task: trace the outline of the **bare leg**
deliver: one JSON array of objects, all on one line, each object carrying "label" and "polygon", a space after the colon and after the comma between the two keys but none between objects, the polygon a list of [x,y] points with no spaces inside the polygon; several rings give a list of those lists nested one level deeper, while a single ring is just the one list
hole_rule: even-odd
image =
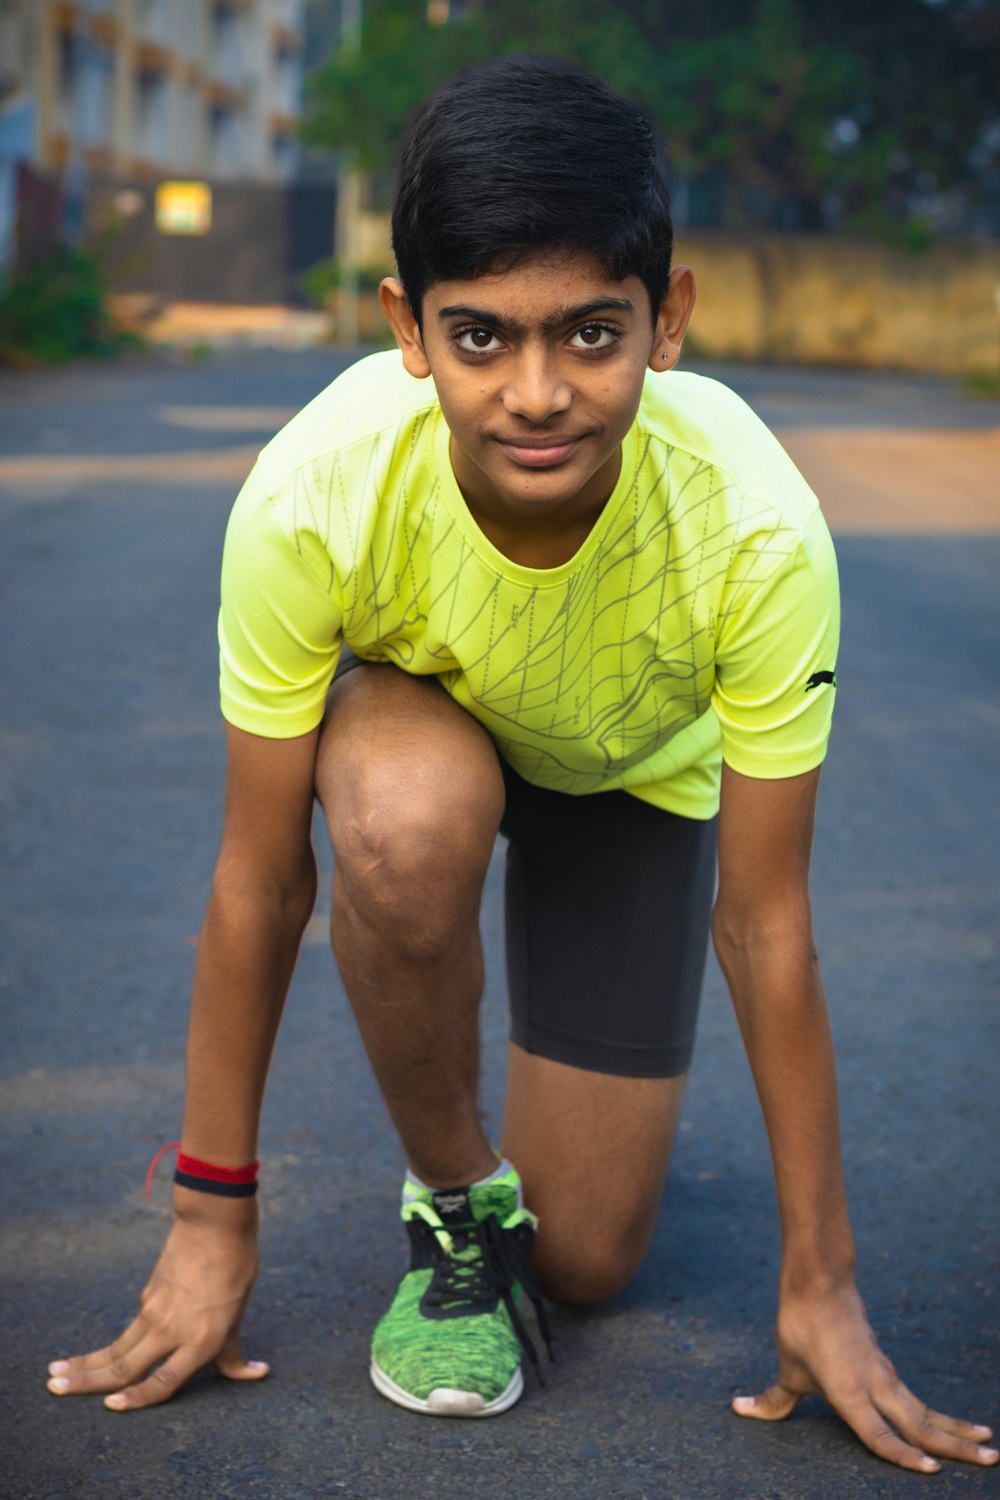
[{"label": "bare leg", "polygon": [[[411,678],[389,666],[355,668],[335,685],[317,759],[317,786],[336,856],[333,927],[336,957],[371,1061],[413,1172],[433,1187],[455,1186],[487,1175],[497,1163],[477,1116],[478,1008],[483,984],[479,910],[483,884],[505,800],[496,752],[486,733],[433,682]],[[589,1303],[610,1297],[634,1275],[653,1231],[687,1078],[639,1080],[588,1072],[535,1056],[511,1045],[503,1145],[524,1180],[526,1201],[542,1222],[534,1259],[547,1293],[558,1300]]]},{"label": "bare leg", "polygon": [[433,682],[410,677],[389,665],[355,667],[335,684],[317,758],[317,793],[325,812],[336,859],[332,923],[335,955],[372,1065],[412,1170],[431,1187],[453,1186],[477,1180],[493,1171],[497,1161],[482,1131],[478,1113],[478,1011],[484,974],[478,919],[482,887],[505,802],[497,755],[485,731]]},{"label": "bare leg", "polygon": [[529,1053],[511,1044],[502,1147],[522,1176],[526,1201],[541,1221],[533,1258],[541,1286],[553,1300],[586,1303],[604,1301],[628,1283],[644,1256],[655,1224],[683,1098],[687,1075],[663,1079],[621,1078],[578,1069]]}]

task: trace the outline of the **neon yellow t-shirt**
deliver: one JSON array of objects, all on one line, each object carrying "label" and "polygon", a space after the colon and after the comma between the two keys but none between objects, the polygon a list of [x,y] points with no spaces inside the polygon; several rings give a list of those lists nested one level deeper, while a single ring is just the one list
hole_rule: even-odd
[{"label": "neon yellow t-shirt", "polygon": [[748,776],[770,779],[801,774],[823,761],[830,727],[839,623],[836,559],[816,498],[772,434],[735,394],[718,382],[688,373],[648,374],[639,413],[623,444],[620,480],[580,550],[560,567],[535,570],[510,561],[482,534],[462,498],[449,461],[449,436],[432,381],[411,378],[395,352],[365,358],[333,382],[266,446],[235,503],[225,542],[220,623],[222,709],[232,725],[269,738],[301,735],[318,725],[343,640],[362,658],[393,663],[412,674],[435,674],[451,696],[487,728],[504,759],[530,782],[576,795],[617,788],[682,815],[707,819],[717,810],[721,759]]}]

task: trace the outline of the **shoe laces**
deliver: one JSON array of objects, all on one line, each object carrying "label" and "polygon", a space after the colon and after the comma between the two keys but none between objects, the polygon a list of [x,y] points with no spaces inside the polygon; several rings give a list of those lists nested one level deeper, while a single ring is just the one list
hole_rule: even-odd
[{"label": "shoe laces", "polygon": [[447,1230],[432,1207],[417,1199],[403,1206],[404,1221],[419,1217],[431,1232],[441,1253],[435,1256],[434,1275],[425,1296],[426,1303],[455,1315],[463,1308],[480,1309],[492,1305],[498,1296],[506,1309],[522,1349],[535,1370],[540,1384],[544,1383],[538,1352],[521,1316],[514,1295],[515,1286],[520,1286],[532,1305],[549,1360],[554,1361],[552,1338],[545,1305],[528,1257],[528,1251],[537,1221],[526,1209],[517,1210],[501,1224],[495,1212],[455,1230]]}]

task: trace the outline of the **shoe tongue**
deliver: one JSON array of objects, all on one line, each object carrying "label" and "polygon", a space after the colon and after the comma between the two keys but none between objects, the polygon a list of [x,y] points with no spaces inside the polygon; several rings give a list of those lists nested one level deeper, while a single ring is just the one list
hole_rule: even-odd
[{"label": "shoe tongue", "polygon": [[496,1179],[469,1187],[432,1191],[430,1195],[434,1207],[445,1227],[451,1229],[459,1228],[486,1219],[492,1212],[502,1224],[521,1204],[516,1184],[503,1179]]},{"label": "shoe tongue", "polygon": [[470,1200],[469,1190],[465,1188],[444,1190],[434,1190],[431,1195],[434,1208],[446,1228],[453,1228],[471,1224],[475,1218]]}]

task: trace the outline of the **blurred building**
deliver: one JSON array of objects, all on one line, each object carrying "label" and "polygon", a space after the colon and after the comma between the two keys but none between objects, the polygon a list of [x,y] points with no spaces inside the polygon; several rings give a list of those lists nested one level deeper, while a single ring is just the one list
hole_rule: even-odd
[{"label": "blurred building", "polygon": [[[296,133],[302,106],[307,11],[317,0],[0,0],[0,270],[26,266],[66,239],[98,247],[113,291],[144,293],[160,301],[182,299],[256,303],[300,300],[304,270],[331,254],[336,193],[329,167],[300,180],[301,151]],[[207,209],[201,224],[166,223],[163,195],[183,183],[196,184]]]},{"label": "blurred building", "polygon": [[7,109],[29,117],[32,163],[44,171],[63,175],[77,167],[136,179],[178,175],[227,180],[284,181],[293,175],[296,159],[295,125],[300,111],[302,72],[301,0],[0,0],[0,68]]}]

